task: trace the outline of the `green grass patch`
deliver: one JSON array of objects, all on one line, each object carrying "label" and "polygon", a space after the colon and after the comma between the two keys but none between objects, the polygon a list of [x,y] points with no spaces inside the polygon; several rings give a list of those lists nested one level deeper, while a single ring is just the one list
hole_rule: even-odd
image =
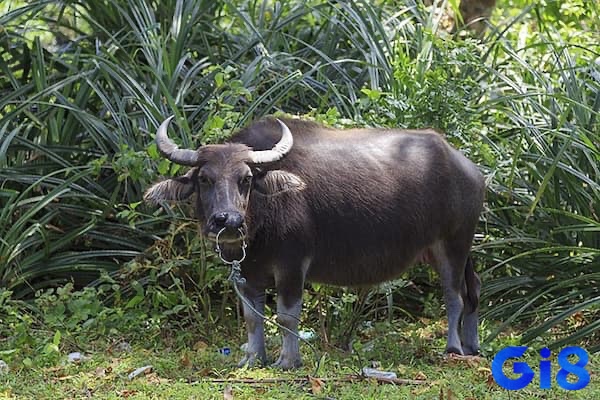
[{"label": "green grass patch", "polygon": [[[490,370],[491,356],[474,359],[460,359],[444,356],[445,331],[444,320],[436,322],[425,320],[409,323],[400,320],[390,323],[382,323],[360,330],[352,352],[343,352],[314,341],[321,362],[317,371],[312,352],[303,344],[304,366],[296,371],[286,372],[271,368],[237,369],[235,363],[242,357],[241,342],[237,334],[231,336],[213,335],[208,332],[198,332],[197,338],[201,336],[208,339],[198,339],[173,332],[139,337],[132,342],[130,351],[120,351],[117,340],[98,340],[85,344],[85,360],[74,363],[67,362],[66,352],[74,349],[67,343],[59,349],[61,355],[52,366],[25,366],[22,359],[13,359],[10,372],[0,377],[0,395],[4,398],[44,398],[155,399],[159,398],[180,399],[254,399],[258,398],[279,399],[305,399],[324,398],[347,399],[379,399],[383,398],[404,399],[529,399],[534,398],[557,399],[589,399],[600,398],[597,355],[592,355],[586,369],[592,373],[591,383],[583,390],[571,392],[560,389],[554,380],[552,390],[540,390],[538,377],[525,389],[510,393],[494,383]],[[395,372],[401,379],[420,380],[421,384],[398,385],[381,383],[371,379],[351,380],[363,367],[374,365],[383,370]],[[539,359],[531,350],[524,358],[536,372]],[[152,365],[152,369],[132,379],[128,377],[131,372],[146,365]],[[273,358],[278,348],[277,339],[270,337],[269,353]],[[220,354],[218,350],[224,345],[232,348],[229,355]],[[307,378],[313,375],[317,380]]]}]

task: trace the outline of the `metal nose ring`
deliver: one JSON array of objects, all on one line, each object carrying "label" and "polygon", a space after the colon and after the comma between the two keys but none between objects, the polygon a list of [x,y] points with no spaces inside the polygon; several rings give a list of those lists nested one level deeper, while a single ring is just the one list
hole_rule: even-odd
[{"label": "metal nose ring", "polygon": [[238,260],[227,260],[223,257],[221,248],[219,245],[219,238],[222,232],[226,230],[225,226],[218,232],[215,238],[216,246],[215,250],[219,256],[220,259],[226,264],[241,263],[246,257],[246,252],[245,250],[247,246],[242,229],[238,227],[238,232],[240,233],[240,237],[242,237],[242,244],[241,248],[242,252],[242,257]]}]

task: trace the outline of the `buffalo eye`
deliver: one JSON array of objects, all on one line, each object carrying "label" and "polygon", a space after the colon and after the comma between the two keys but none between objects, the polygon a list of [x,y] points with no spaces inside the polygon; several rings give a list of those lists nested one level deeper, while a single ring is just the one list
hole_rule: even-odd
[{"label": "buffalo eye", "polygon": [[241,187],[245,188],[249,187],[252,181],[252,175],[247,175],[241,178],[239,183]]},{"label": "buffalo eye", "polygon": [[253,170],[253,174],[252,176],[257,179],[261,179],[264,178],[268,171],[261,168],[256,168]]},{"label": "buffalo eye", "polygon": [[213,183],[212,179],[211,179],[205,175],[199,175],[198,178],[199,183],[202,185],[209,186],[213,184]]}]

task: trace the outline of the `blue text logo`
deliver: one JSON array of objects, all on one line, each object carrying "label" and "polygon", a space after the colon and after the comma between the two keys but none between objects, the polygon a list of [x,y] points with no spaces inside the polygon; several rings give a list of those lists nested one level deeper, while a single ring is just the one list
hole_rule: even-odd
[{"label": "blue text logo", "polygon": [[[589,360],[589,355],[585,350],[579,347],[573,346],[562,349],[559,353],[557,359],[559,367],[560,367],[555,376],[556,381],[559,386],[566,390],[577,390],[585,388],[590,383],[590,374],[585,368]],[[517,390],[522,389],[529,385],[536,374],[527,363],[522,361],[514,361],[512,369],[513,373],[521,376],[514,378],[506,376],[503,370],[504,364],[510,359],[522,357],[527,349],[527,346],[512,346],[503,349],[497,353],[492,361],[491,369],[493,377],[497,384],[506,389],[511,390]],[[551,361],[547,359],[551,356],[551,351],[547,348],[542,348],[539,352],[542,359],[539,363],[540,385],[540,389],[550,389],[552,382],[552,368]],[[577,357],[577,362],[572,362],[568,356],[573,356]],[[571,375],[572,379],[566,379]]]}]

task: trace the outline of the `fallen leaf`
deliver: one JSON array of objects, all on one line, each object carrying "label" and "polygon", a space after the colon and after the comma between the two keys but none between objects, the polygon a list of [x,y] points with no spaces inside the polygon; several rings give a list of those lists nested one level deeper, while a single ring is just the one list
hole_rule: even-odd
[{"label": "fallen leaf", "polygon": [[105,377],[106,375],[106,369],[102,367],[97,367],[95,371],[95,376],[98,377]]},{"label": "fallen leaf", "polygon": [[495,381],[492,374],[489,374],[487,378],[487,386],[490,388],[494,386],[495,382]]},{"label": "fallen leaf", "polygon": [[414,379],[417,380],[426,380],[428,379],[426,375],[421,371],[420,371],[415,375]]},{"label": "fallen leaf", "polygon": [[138,392],[137,390],[129,389],[125,389],[117,392],[119,396],[124,398],[128,398],[137,394]]},{"label": "fallen leaf", "polygon": [[440,389],[438,397],[439,400],[452,400],[454,399],[454,395],[451,389],[450,388],[446,389],[446,396],[444,396],[444,391],[443,387],[440,387]]},{"label": "fallen leaf", "polygon": [[162,384],[170,382],[170,380],[166,378],[162,378],[155,372],[150,373],[146,374],[146,378],[149,384]]},{"label": "fallen leaf", "polygon": [[180,363],[183,367],[187,368],[190,368],[192,365],[188,352],[184,352],[181,357],[180,359]]},{"label": "fallen leaf", "polygon": [[224,400],[234,400],[233,391],[232,387],[229,383],[225,388],[223,396]]},{"label": "fallen leaf", "polygon": [[198,341],[194,344],[193,349],[196,351],[203,351],[207,349],[208,348],[208,344],[206,342],[199,340],[201,341]]},{"label": "fallen leaf", "polygon": [[324,382],[320,379],[309,375],[308,379],[311,384],[312,394],[315,395],[319,395],[322,391],[324,386]]}]

